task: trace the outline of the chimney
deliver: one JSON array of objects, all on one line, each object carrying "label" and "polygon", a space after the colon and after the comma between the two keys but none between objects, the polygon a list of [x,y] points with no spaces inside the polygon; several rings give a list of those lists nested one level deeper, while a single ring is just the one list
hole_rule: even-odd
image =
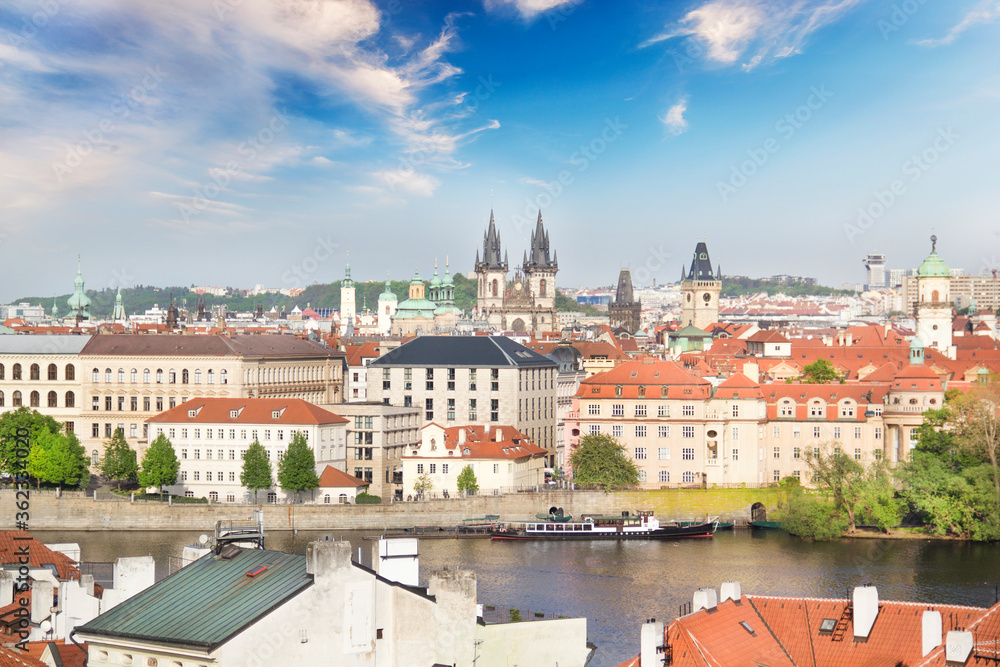
[{"label": "chimney", "polygon": [[657,649],[663,646],[665,640],[664,631],[664,623],[658,622],[654,619],[647,620],[641,627],[640,648],[640,664],[645,665],[653,665],[662,664],[662,659],[659,655]]},{"label": "chimney", "polygon": [[500,443],[503,439],[503,435],[502,430],[499,426],[495,432],[495,441]]},{"label": "chimney", "polygon": [[31,584],[31,622],[36,624],[48,618],[49,618],[54,601],[54,591],[53,584],[48,581],[36,581]]},{"label": "chimney", "polygon": [[458,445],[463,445],[466,441],[466,430],[464,427],[460,427],[458,433]]},{"label": "chimney", "polygon": [[941,645],[942,639],[942,631],[943,627],[941,614],[939,611],[925,610],[922,615],[922,656],[926,657],[932,650]]},{"label": "chimney", "polygon": [[351,567],[352,548],[349,541],[338,540],[329,542],[312,542],[307,545],[306,562],[306,573],[314,575],[314,581],[319,582],[340,576],[340,572]]},{"label": "chimney", "polygon": [[711,612],[717,608],[718,600],[717,591],[713,588],[703,588],[695,591],[693,598],[693,605],[692,612],[696,612],[705,609]]},{"label": "chimney", "polygon": [[852,598],[854,634],[854,639],[867,639],[878,614],[879,606],[877,589],[873,586],[859,586],[854,589]]},{"label": "chimney", "polygon": [[491,425],[488,421],[484,426],[484,432],[485,434],[489,434],[491,430]]},{"label": "chimney", "polygon": [[14,578],[11,572],[7,570],[0,570],[0,606],[5,606],[13,602],[14,598]]},{"label": "chimney", "polygon": [[737,603],[741,602],[741,584],[737,581],[727,581],[722,583],[720,590],[720,603],[728,600],[732,600]]},{"label": "chimney", "polygon": [[948,663],[953,663],[964,664],[968,659],[974,646],[973,636],[971,632],[967,631],[948,631],[946,641],[946,659]]},{"label": "chimney", "polygon": [[848,332],[844,335],[846,335],[846,346],[850,347],[853,343],[853,334],[854,333]]},{"label": "chimney", "polygon": [[89,597],[94,597],[94,579],[93,575],[87,574],[89,575],[81,575],[80,580],[80,585],[84,590]]}]

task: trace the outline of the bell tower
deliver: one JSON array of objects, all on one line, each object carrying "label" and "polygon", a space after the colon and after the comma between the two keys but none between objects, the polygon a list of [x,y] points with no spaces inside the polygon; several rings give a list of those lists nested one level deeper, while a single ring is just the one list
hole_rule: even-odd
[{"label": "bell tower", "polygon": [[475,269],[477,276],[477,304],[481,315],[502,308],[504,296],[506,289],[506,279],[508,268],[508,263],[506,253],[501,254],[501,242],[496,226],[492,209],[488,227],[484,235],[482,259],[477,251]]},{"label": "bell tower", "polygon": [[719,300],[722,286],[720,270],[713,270],[705,242],[699,241],[696,246],[690,269],[685,276],[682,268],[681,290],[683,299],[682,326],[692,325],[702,329],[713,323],[718,322],[719,314]]}]

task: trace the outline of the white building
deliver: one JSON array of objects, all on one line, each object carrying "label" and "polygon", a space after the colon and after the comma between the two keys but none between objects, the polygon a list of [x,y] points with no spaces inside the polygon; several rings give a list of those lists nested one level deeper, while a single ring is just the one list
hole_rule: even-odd
[{"label": "white building", "polygon": [[192,399],[147,420],[151,441],[162,433],[170,440],[181,464],[177,484],[165,488],[169,493],[194,497],[206,497],[213,502],[236,503],[253,502],[253,494],[242,486],[240,479],[245,451],[255,440],[263,445],[271,462],[275,486],[261,493],[269,503],[287,500],[290,496],[276,486],[277,466],[296,432],[301,432],[314,453],[318,476],[329,465],[343,471],[345,467],[345,444],[347,419],[299,399],[197,398]]}]

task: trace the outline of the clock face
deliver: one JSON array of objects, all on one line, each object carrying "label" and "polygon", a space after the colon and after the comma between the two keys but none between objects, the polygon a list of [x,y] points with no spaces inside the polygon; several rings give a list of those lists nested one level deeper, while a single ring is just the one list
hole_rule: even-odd
[{"label": "clock face", "polygon": [[703,300],[707,303],[711,300],[711,296],[710,293],[705,293],[703,296]]}]

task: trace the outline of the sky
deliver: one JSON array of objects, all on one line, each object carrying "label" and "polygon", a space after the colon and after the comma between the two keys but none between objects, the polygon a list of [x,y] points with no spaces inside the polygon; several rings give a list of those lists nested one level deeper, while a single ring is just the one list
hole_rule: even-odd
[{"label": "sky", "polygon": [[996,157],[1000,152],[1000,0],[784,0],[603,1],[593,0],[170,0],[8,0],[0,6],[0,301],[70,292],[79,255],[88,288],[183,285],[300,287],[339,279],[348,260],[356,280],[430,276],[435,262],[456,272],[470,272],[492,208],[512,266],[519,264],[540,209],[558,258],[560,287],[611,285],[626,266],[639,286],[675,281],[701,239],[724,274],[813,276],[827,286],[864,281],[863,257],[884,252],[890,268],[915,268],[929,252],[931,233],[946,263],[978,275],[1000,267],[1000,190]]}]

